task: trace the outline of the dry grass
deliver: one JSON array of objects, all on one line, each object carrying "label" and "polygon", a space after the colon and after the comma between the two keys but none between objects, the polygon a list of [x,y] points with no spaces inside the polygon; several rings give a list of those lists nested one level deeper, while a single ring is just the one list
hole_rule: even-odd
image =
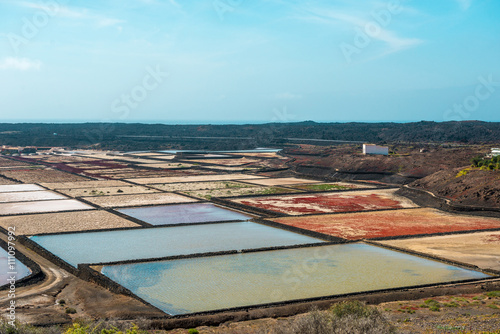
[{"label": "dry grass", "polygon": [[347,301],[335,305],[328,311],[322,311],[314,310],[304,316],[296,317],[293,321],[289,321],[275,325],[270,331],[263,331],[263,333],[282,334],[301,334],[305,333],[316,334],[343,334],[345,333],[354,334],[391,333],[395,332],[393,327],[382,315],[376,308],[370,307],[358,301]]}]

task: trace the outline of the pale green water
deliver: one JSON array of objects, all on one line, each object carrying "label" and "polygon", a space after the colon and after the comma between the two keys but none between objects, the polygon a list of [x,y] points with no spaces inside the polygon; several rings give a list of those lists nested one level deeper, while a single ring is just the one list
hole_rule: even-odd
[{"label": "pale green water", "polygon": [[134,293],[155,306],[170,314],[181,314],[284,301],[374,290],[489,277],[485,274],[365,244],[349,244],[230,255],[202,258],[111,266],[103,266],[102,273],[130,290]]},{"label": "pale green water", "polygon": [[34,236],[30,239],[75,267],[80,263],[99,263],[153,258],[211,252],[215,252],[283,246],[288,246],[323,242],[322,240],[251,222],[242,222],[238,223],[229,223],[211,224],[196,226],[184,226],[120,230],[85,233],[73,233],[54,235]]}]

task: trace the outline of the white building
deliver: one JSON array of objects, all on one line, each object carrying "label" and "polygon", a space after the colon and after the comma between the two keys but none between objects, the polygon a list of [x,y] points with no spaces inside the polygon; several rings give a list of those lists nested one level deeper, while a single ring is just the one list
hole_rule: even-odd
[{"label": "white building", "polygon": [[385,155],[389,155],[389,148],[386,146],[380,146],[373,144],[363,144],[363,154],[367,155],[368,154]]},{"label": "white building", "polygon": [[492,157],[499,156],[500,154],[500,148],[492,148],[491,151],[491,155]]}]

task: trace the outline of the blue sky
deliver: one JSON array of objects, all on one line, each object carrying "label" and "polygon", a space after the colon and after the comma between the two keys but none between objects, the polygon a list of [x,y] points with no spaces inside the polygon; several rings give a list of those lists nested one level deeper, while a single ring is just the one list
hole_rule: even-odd
[{"label": "blue sky", "polygon": [[0,122],[61,121],[196,123],[229,123],[315,120],[323,122],[368,121],[471,120],[500,121],[500,0],[362,0],[358,1],[206,0],[183,2],[179,0],[86,0],[0,0]]}]

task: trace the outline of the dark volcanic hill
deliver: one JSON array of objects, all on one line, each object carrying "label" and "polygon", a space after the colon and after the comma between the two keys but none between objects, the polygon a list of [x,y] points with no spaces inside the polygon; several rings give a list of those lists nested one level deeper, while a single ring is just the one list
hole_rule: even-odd
[{"label": "dark volcanic hill", "polygon": [[458,173],[464,169],[459,168],[455,169],[440,171],[409,184],[414,187],[424,189],[432,192],[437,195],[448,198],[457,204],[496,208],[500,208],[500,171],[478,170],[469,170],[465,173]]},{"label": "dark volcanic hill", "polygon": [[173,148],[212,149],[223,149],[252,148],[256,146],[278,146],[284,143],[293,142],[290,138],[367,142],[378,143],[438,143],[449,142],[469,144],[498,142],[500,135],[500,123],[495,123],[474,121],[454,122],[380,123],[317,123],[309,122],[236,125],[175,125],[153,124],[92,123],[72,124],[12,124],[6,123],[0,124],[0,144],[9,145],[19,145],[79,147],[97,147],[107,149],[124,150]]}]

